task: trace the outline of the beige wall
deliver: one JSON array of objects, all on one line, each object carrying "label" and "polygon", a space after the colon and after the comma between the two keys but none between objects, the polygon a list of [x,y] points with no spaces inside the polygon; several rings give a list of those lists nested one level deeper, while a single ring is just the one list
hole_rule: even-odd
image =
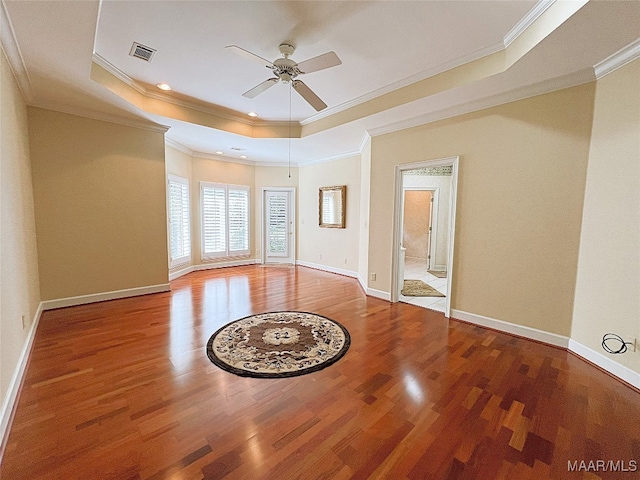
[{"label": "beige wall", "polygon": [[166,216],[166,194],[163,133],[109,123],[37,108],[28,108],[29,136],[33,178],[41,293],[43,300],[48,300],[165,284],[168,280]]},{"label": "beige wall", "polygon": [[[40,300],[32,184],[29,156],[27,109],[3,52],[0,47],[0,402],[4,407],[10,384],[26,342],[29,329],[34,319]],[[24,314],[26,324],[23,330],[22,319]]]},{"label": "beige wall", "polygon": [[[355,276],[358,270],[359,253],[358,249],[360,218],[360,156],[346,158],[300,168],[299,211],[298,225],[299,229],[299,245],[298,260],[348,272]],[[319,187],[346,185],[346,225],[344,229],[319,227]]]},{"label": "beige wall", "polygon": [[[299,193],[297,190],[299,178],[299,168],[255,166],[255,193],[253,198],[254,212],[255,212],[253,225],[254,249],[252,249],[255,258],[259,260],[261,257],[261,227],[263,202],[262,193],[262,188],[271,187],[292,187],[296,188],[296,198],[295,203],[296,219],[299,208]],[[296,224],[296,256],[298,258],[300,245],[299,232]]]},{"label": "beige wall", "polygon": [[[636,60],[598,80],[596,86],[594,116],[586,186],[572,330],[572,339],[606,356],[600,344],[605,333],[614,332],[629,341],[640,336],[640,60]],[[640,350],[608,357],[640,374]]]},{"label": "beige wall", "polygon": [[460,155],[452,303],[452,308],[562,335],[570,334],[584,189],[593,106],[594,84],[587,84],[543,95],[443,121],[372,138],[369,274],[377,273],[377,281],[369,281],[369,288],[390,292],[394,193],[394,165]]}]

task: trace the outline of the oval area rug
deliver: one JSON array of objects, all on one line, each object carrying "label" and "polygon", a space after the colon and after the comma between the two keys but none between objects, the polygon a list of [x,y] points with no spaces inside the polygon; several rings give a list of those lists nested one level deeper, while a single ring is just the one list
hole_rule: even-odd
[{"label": "oval area rug", "polygon": [[350,336],[346,328],[337,322],[321,315],[305,312],[286,311],[253,315],[231,322],[214,333],[207,343],[207,356],[218,367],[240,376],[264,378],[277,378],[290,377],[318,371],[338,361],[346,352],[350,345]]}]

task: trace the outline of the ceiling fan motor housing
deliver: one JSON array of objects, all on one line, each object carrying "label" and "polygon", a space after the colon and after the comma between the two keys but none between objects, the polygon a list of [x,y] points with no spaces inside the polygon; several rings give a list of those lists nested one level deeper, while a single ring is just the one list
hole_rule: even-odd
[{"label": "ceiling fan motor housing", "polygon": [[296,62],[288,58],[281,58],[274,61],[272,69],[274,73],[281,81],[286,82],[290,81],[301,73]]}]

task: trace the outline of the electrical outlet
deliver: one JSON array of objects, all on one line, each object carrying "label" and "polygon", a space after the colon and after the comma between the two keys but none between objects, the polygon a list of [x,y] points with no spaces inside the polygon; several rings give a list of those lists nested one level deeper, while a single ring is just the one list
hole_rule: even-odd
[{"label": "electrical outlet", "polygon": [[637,338],[631,338],[633,339],[629,340],[630,345],[628,345],[629,350],[631,350],[634,352],[638,351],[637,350],[638,344]]},{"label": "electrical outlet", "polygon": [[347,264],[348,262],[347,258],[344,258],[344,264]]},{"label": "electrical outlet", "polygon": [[371,273],[370,276],[370,280],[372,281],[376,281],[376,273]]},{"label": "electrical outlet", "polygon": [[24,314],[21,316],[22,326],[23,331],[26,327],[26,316]]},{"label": "electrical outlet", "polygon": [[319,260],[322,260],[322,254],[319,254],[318,257]]}]

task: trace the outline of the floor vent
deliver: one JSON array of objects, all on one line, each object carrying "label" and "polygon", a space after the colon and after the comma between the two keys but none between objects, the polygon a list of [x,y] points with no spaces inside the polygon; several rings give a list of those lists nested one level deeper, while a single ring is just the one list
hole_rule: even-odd
[{"label": "floor vent", "polygon": [[149,62],[151,61],[156,51],[156,50],[141,44],[134,42],[130,51],[129,55],[143,60]]}]

